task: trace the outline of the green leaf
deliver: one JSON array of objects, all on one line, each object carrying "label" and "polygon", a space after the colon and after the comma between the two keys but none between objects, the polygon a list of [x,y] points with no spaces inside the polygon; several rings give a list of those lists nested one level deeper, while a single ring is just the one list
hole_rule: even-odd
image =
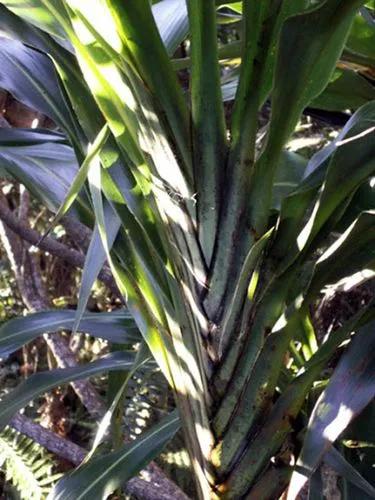
[{"label": "green leaf", "polygon": [[[75,322],[72,329],[74,334],[78,329],[90,296],[92,288],[107,258],[107,254],[102,242],[98,226],[96,223],[92,236],[85,260],[78,297],[77,308],[75,318]],[[121,222],[117,215],[113,210],[111,206],[105,215],[108,245],[111,249],[120,228]]]},{"label": "green leaf", "polygon": [[375,210],[362,213],[359,217],[323,254],[317,262],[311,282],[308,289],[307,294],[311,294],[318,293],[324,285],[335,283],[345,277],[368,268],[370,269],[375,268]]},{"label": "green leaf", "polygon": [[105,205],[109,202],[103,203],[102,192],[102,175],[100,161],[96,159],[93,166],[90,170],[88,179],[98,228],[108,261],[117,284],[126,301],[127,305],[152,353],[170,384],[173,379],[170,367],[170,351],[168,354],[167,339],[162,327],[165,312],[161,309],[161,304],[152,283],[139,264],[130,242],[127,252],[127,266],[120,267],[118,261],[111,256],[106,226]]},{"label": "green leaf", "polygon": [[368,60],[369,65],[375,66],[374,45],[375,47],[375,31],[373,23],[369,24],[365,18],[360,14],[358,13],[355,18],[345,47],[355,54],[359,54],[365,56]]},{"label": "green leaf", "polygon": [[105,498],[136,474],[154,458],[160,454],[164,447],[177,431],[180,425],[178,414],[174,411],[158,424],[143,434],[135,441],[130,444],[123,446],[121,450],[93,459],[59,482],[47,498],[50,500],[84,500],[88,498]]},{"label": "green leaf", "polygon": [[[129,382],[139,368],[151,359],[151,355],[146,343],[143,341],[137,353],[132,368],[124,373],[124,378],[122,383],[118,388],[114,396],[109,408],[102,419],[96,431],[94,441],[89,452],[85,458],[84,463],[87,463],[92,457],[104,438],[107,430],[110,425],[116,411],[120,404],[124,405],[124,401],[123,398]],[[121,411],[120,415],[122,416],[123,412]]]},{"label": "green leaf", "polygon": [[[29,191],[52,211],[56,212],[63,201],[78,170],[77,160],[71,147],[57,141],[53,137],[51,142],[39,142],[40,136],[33,130],[29,134],[25,131],[20,140],[31,142],[35,140],[35,144],[20,146],[14,140],[10,146],[2,145],[1,136],[7,141],[9,136],[5,129],[0,129],[0,156],[2,167],[14,178],[26,186]],[[76,201],[88,211],[87,202],[81,197]],[[77,215],[78,206],[73,206],[70,213]],[[15,136],[18,141],[19,134]]]},{"label": "green leaf", "polygon": [[0,74],[0,86],[8,91],[18,100],[26,104],[30,107],[50,117],[54,122],[65,130],[74,145],[79,146],[79,142],[82,135],[72,112],[63,95],[59,86],[58,76],[51,61],[47,56],[16,41],[0,37],[0,63],[2,70]]},{"label": "green leaf", "polygon": [[[310,160],[306,168],[303,179],[299,186],[283,201],[276,236],[271,251],[278,265],[278,271],[285,270],[300,254],[310,235],[317,212],[320,208],[319,200],[325,190],[330,186],[330,194],[327,198],[333,205],[331,212],[344,201],[350,199],[350,194],[354,193],[357,188],[368,176],[372,169],[371,163],[372,155],[371,135],[363,137],[364,143],[355,140],[346,144],[349,150],[343,150],[345,141],[356,134],[356,130],[366,131],[375,124],[375,105],[371,102],[361,107],[349,120],[336,139],[325,148],[317,152]],[[339,175],[348,182],[346,190],[341,191],[342,184]],[[332,174],[332,181],[326,185],[325,179]],[[310,220],[309,224],[305,224],[308,213]],[[313,211],[312,206],[315,202],[317,210]],[[346,166],[346,174],[341,168]],[[335,189],[340,182],[340,190]],[[358,153],[363,155],[359,160]],[[301,236],[303,229],[306,234]],[[334,159],[335,154],[340,156]]]},{"label": "green leaf", "polygon": [[297,461],[296,469],[292,476],[288,492],[288,500],[294,500],[308,478],[316,468],[330,444],[334,442],[355,416],[372,400],[375,395],[374,367],[375,359],[375,323],[371,322],[359,329],[346,352],[342,356],[339,363],[332,376],[328,385],[319,398],[310,417],[309,423],[302,450]]},{"label": "green leaf", "polygon": [[[352,127],[344,140],[335,142],[338,146],[329,163],[324,182],[311,216],[299,235],[297,239],[297,244],[300,250],[309,245],[330,220],[335,220],[336,212],[342,204],[347,203],[354,192],[375,170],[375,144],[374,140],[375,130],[375,121],[373,117],[361,121]],[[375,101],[365,105],[370,109],[375,110]],[[339,184],[340,190],[336,189]]]},{"label": "green leaf", "polygon": [[224,4],[220,5],[219,10],[225,8],[229,9],[238,14],[242,14],[243,6],[242,7],[243,2],[241,1],[234,1],[231,3],[222,3]]},{"label": "green leaf", "polygon": [[[236,330],[236,326],[242,310],[244,297],[246,297],[248,290],[250,281],[252,278],[253,274],[257,272],[257,268],[261,259],[262,254],[273,232],[273,227],[258,241],[251,247],[246,257],[240,272],[240,277],[236,285],[231,302],[229,303],[228,308],[223,317],[221,327],[222,333],[218,350],[221,357],[226,351],[231,342],[233,334]],[[225,385],[224,384],[219,375],[220,371],[216,373],[217,382],[220,384]],[[250,292],[248,294],[248,300],[251,301]]]},{"label": "green leaf", "polygon": [[[6,483],[12,485],[16,491],[17,497],[21,500],[28,500],[32,498],[37,500],[45,498],[51,490],[55,482],[61,478],[61,474],[55,472],[56,463],[51,455],[40,445],[30,438],[9,427],[0,433],[0,460],[2,472],[5,476]],[[13,491],[8,492],[13,496]]]},{"label": "green leaf", "polygon": [[278,167],[273,188],[273,193],[272,210],[280,210],[283,200],[298,187],[303,177],[307,164],[307,160],[302,156],[296,153],[284,151],[281,158],[280,164]]},{"label": "green leaf", "polygon": [[134,361],[134,352],[116,352],[105,356],[93,362],[82,365],[61,369],[50,370],[43,372],[39,372],[31,376],[2,398],[0,402],[0,429],[8,424],[14,414],[35,398],[55,387],[64,384],[80,379],[84,379],[97,374],[108,371],[130,369]]},{"label": "green leaf", "polygon": [[47,53],[52,46],[56,46],[60,50],[66,49],[63,52],[74,52],[69,42],[64,39],[56,37],[55,38],[51,35],[20,17],[4,6],[4,2],[1,2],[0,7],[0,33],[4,34],[8,37],[19,41],[29,46],[40,50]]},{"label": "green leaf", "polygon": [[334,73],[328,85],[324,91],[310,103],[310,107],[323,109],[333,111],[343,111],[349,109],[355,110],[367,102],[375,99],[375,88],[368,80],[356,72],[351,70],[337,68]]},{"label": "green leaf", "polygon": [[221,195],[225,172],[222,166],[226,151],[226,136],[224,114],[221,95],[218,56],[216,17],[216,12],[214,0],[187,0],[191,37],[191,58],[192,62],[191,77],[191,96],[193,144],[199,226],[199,236],[207,264],[211,261],[218,223],[221,201]]},{"label": "green leaf", "polygon": [[[320,94],[329,81],[349,32],[356,10],[363,2],[356,0],[348,0],[344,7],[339,0],[328,1],[311,11],[294,16],[286,20],[281,32],[275,77],[275,85],[273,91],[271,129],[268,148],[274,148],[273,142],[284,143],[286,139],[293,130],[303,109],[308,105],[312,98]],[[289,78],[284,70],[287,65],[293,68],[294,78]],[[275,130],[283,122],[282,130]]]},{"label": "green leaf", "polygon": [[[274,178],[283,146],[294,129],[303,110],[311,101],[315,97],[321,93],[328,83],[344,45],[356,10],[363,2],[356,0],[347,0],[344,6],[340,0],[331,0],[313,10],[291,17],[284,22],[280,37],[274,79],[274,86],[272,94],[272,114],[267,144],[264,152],[257,163],[252,182],[251,201],[249,209],[253,228],[258,234],[262,234],[268,219]],[[286,70],[286,66],[293,68],[293,79]]]},{"label": "green leaf", "polygon": [[[107,0],[111,14],[116,24],[117,31],[124,46],[123,53],[127,60],[126,52],[130,53],[141,76],[162,107],[180,154],[184,161],[185,170],[190,183],[192,183],[192,164],[190,146],[190,138],[187,111],[182,91],[178,84],[177,79],[155,23],[148,0],[130,0],[126,3],[116,0]],[[96,29],[100,29],[97,20],[95,25]]]},{"label": "green leaf", "polygon": [[331,333],[325,341],[313,355],[305,364],[299,373],[303,373],[310,370],[313,371],[318,367],[323,367],[334,355],[340,345],[349,339],[353,331],[375,319],[375,299],[372,299],[368,304],[360,309],[351,319],[346,321],[342,326]]},{"label": "green leaf", "polygon": [[[54,17],[45,7],[43,1],[39,0],[2,0],[1,3],[15,14],[43,30],[59,38],[67,38],[60,24]],[[62,0],[54,0],[57,7],[64,13],[64,9]]]},{"label": "green leaf", "polygon": [[99,133],[92,145],[89,145],[88,152],[71,184],[63,202],[59,208],[47,230],[44,235],[45,237],[53,229],[67,212],[78,196],[86,180],[91,166],[94,160],[100,153],[108,139],[110,134],[107,124],[106,123]]},{"label": "green leaf", "polygon": [[[44,333],[50,333],[59,331],[72,330],[75,319],[76,311],[72,310],[53,310],[34,313],[27,316],[13,319],[7,322],[0,327],[0,357],[4,358],[21,347]],[[108,313],[84,313],[80,324],[79,331],[119,344],[138,342],[141,338],[139,331],[135,325],[134,321],[126,311],[115,311]]]},{"label": "green leaf", "polygon": [[152,6],[152,12],[161,38],[169,55],[172,56],[178,47],[187,35],[189,27],[188,24],[188,18],[186,4],[186,0],[163,0]]},{"label": "green leaf", "polygon": [[1,128],[0,133],[0,150],[5,147],[15,147],[37,145],[48,143],[68,144],[66,136],[56,131],[52,131],[47,129],[39,129],[5,128]]},{"label": "green leaf", "polygon": [[304,179],[316,170],[327,161],[327,160],[336,150],[339,144],[348,137],[350,132],[354,127],[364,124],[363,128],[366,129],[366,125],[369,126],[375,122],[375,103],[367,103],[357,110],[349,120],[335,139],[327,146],[313,155],[309,162],[304,175]]},{"label": "green leaf", "polygon": [[236,466],[231,472],[229,476],[221,486],[226,491],[230,491],[234,498],[238,498],[246,493],[250,485],[258,478],[260,473],[269,462],[269,458],[275,454],[291,429],[292,421],[299,412],[304,401],[307,392],[320,371],[316,371],[304,374],[297,378],[292,382],[278,399],[260,428],[248,447],[244,452]]},{"label": "green leaf", "polygon": [[337,229],[339,232],[343,232],[347,227],[351,225],[354,220],[363,212],[368,211],[375,208],[375,183],[372,176],[370,178],[363,183],[356,191],[341,220],[339,221]]},{"label": "green leaf", "polygon": [[[103,124],[102,116],[84,80],[76,59],[74,54],[74,50],[70,43],[64,43],[64,48],[56,42],[54,38],[47,33],[28,23],[4,7],[0,5],[0,29],[4,31],[7,35],[22,42],[26,45],[33,47],[49,55],[52,59],[55,66],[60,77],[60,82],[63,89],[63,94],[67,93],[80,124],[89,140],[93,141]],[[83,150],[79,152],[81,162],[84,157],[86,142],[85,138],[81,137]]]},{"label": "green leaf", "polygon": [[[370,304],[361,310],[350,320],[337,330],[329,338],[309,360],[302,371],[286,388],[276,402],[264,420],[258,432],[227,479],[222,486],[227,491],[231,491],[233,495],[240,495],[247,491],[250,483],[254,481],[268,462],[270,456],[277,452],[287,435],[291,430],[294,419],[300,411],[306,396],[314,381],[316,381],[325,365],[336,351],[338,346],[350,336],[351,332],[359,326],[366,324],[374,319],[375,307],[374,299]],[[285,342],[282,336],[277,337],[277,333],[285,333],[284,329],[274,333],[281,343]],[[272,354],[272,340],[270,336],[268,345]],[[272,357],[268,366],[272,365]]]},{"label": "green leaf", "polygon": [[[259,153],[256,146],[258,123],[258,111],[271,90],[277,41],[282,23],[286,16],[303,10],[301,0],[283,2],[265,1],[257,3],[255,9],[252,2],[248,0],[244,4],[243,18],[244,30],[242,45],[242,62],[231,122],[231,145],[227,168],[228,174],[225,188],[226,202],[220,221],[216,256],[210,286],[211,292],[205,300],[205,306],[210,316],[215,317],[219,310],[226,307],[226,302],[232,294],[235,281],[248,249],[266,230],[265,224],[268,218],[272,200],[273,175],[269,176],[266,172],[271,163],[266,161],[267,168],[259,167],[259,179],[254,179],[255,166]],[[267,203],[261,229],[257,225],[253,219],[258,211],[255,205]],[[259,190],[254,187],[259,181],[262,186]],[[265,196],[263,188],[268,184],[268,192]],[[277,167],[279,163],[278,157],[275,161]],[[280,125],[280,131],[286,125]],[[237,255],[231,255],[230,249]],[[236,245],[231,244],[236,240]]]}]

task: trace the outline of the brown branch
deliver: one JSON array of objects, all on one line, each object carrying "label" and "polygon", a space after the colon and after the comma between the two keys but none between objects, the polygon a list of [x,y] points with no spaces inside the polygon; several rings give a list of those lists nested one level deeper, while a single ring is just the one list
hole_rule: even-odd
[{"label": "brown branch", "polygon": [[51,452],[75,465],[80,465],[86,454],[86,450],[85,450],[71,441],[59,436],[50,430],[49,430],[34,422],[25,416],[18,413],[12,419],[9,423],[9,426],[32,439]]},{"label": "brown branch", "polygon": [[[41,235],[36,231],[24,225],[7,206],[3,200],[0,200],[0,219],[18,236],[22,239],[48,253],[62,259],[74,267],[83,268],[85,261],[85,256],[77,250],[71,249],[51,237],[47,237],[41,240]],[[119,292],[111,274],[107,269],[103,269],[99,274],[98,279],[108,286],[113,293],[119,296]],[[74,224],[69,220],[69,232],[73,231]],[[89,233],[85,232],[85,240]],[[76,236],[79,231],[76,229]]]}]

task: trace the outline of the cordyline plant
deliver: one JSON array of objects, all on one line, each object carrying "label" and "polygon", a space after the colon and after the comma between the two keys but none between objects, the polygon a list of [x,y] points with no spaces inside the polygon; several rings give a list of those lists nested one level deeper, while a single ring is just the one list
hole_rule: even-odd
[{"label": "cordyline plant", "polygon": [[[16,177],[57,214],[51,227],[68,211],[95,230],[87,256],[75,322],[70,328],[106,338],[118,346],[142,337],[173,390],[179,415],[173,413],[132,444],[92,459],[57,485],[51,498],[101,498],[109,494],[156,456],[181,424],[200,499],[276,499],[287,488],[291,500],[324,459],[373,497],[374,490],[331,444],[374,395],[375,310],[373,300],[321,343],[317,342],[309,311],[323,288],[354,275],[359,281],[372,278],[375,267],[375,206],[373,194],[361,199],[375,171],[374,145],[375,103],[367,102],[354,113],[337,138],[308,162],[284,149],[305,108],[330,87],[339,58],[361,58],[349,45],[363,19],[357,11],[372,16],[362,0],[272,0],[235,2],[226,12],[230,19],[241,22],[241,41],[218,47],[218,9],[223,2],[205,0],[163,0],[152,4],[147,0],[1,0],[1,29],[6,36],[0,43],[0,84],[17,98],[51,117],[62,131],[10,130],[1,133],[0,159],[8,174]],[[31,377],[0,403],[0,422],[4,426],[18,409],[52,386],[107,370],[123,370],[130,374],[149,357],[143,348],[140,352],[115,352],[90,364]],[[90,289],[106,258],[129,311],[115,313],[96,323],[83,315]],[[69,325],[61,310],[9,322],[2,330],[1,351],[8,353],[42,332]],[[344,343],[345,352],[311,412],[311,391],[335,352]],[[271,98],[271,114],[266,128],[259,129],[258,112]],[[176,69],[189,67],[190,85],[188,91],[178,82]],[[189,40],[189,58],[172,59],[178,45]],[[235,98],[229,125],[225,120],[223,100]],[[227,58],[240,57],[242,62],[235,70],[223,71]],[[124,388],[123,384],[110,408],[112,412]],[[357,91],[351,86],[348,98]]]}]

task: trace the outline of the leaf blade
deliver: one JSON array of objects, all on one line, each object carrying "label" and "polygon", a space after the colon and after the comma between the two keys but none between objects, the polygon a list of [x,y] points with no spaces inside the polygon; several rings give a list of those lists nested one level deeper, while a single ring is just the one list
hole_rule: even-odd
[{"label": "leaf blade", "polygon": [[292,476],[288,492],[288,500],[294,500],[304,484],[321,460],[325,451],[337,438],[350,422],[354,416],[360,412],[375,396],[374,364],[375,360],[375,323],[373,322],[364,326],[357,332],[348,349],[343,355],[326,388],[318,399],[310,418],[302,450],[298,459],[296,469]]},{"label": "leaf blade", "polygon": [[82,500],[92,495],[96,498],[105,498],[111,493],[134,475],[156,456],[158,455],[165,445],[172,437],[179,428],[179,418],[175,411],[159,424],[143,435],[130,445],[125,445],[121,450],[93,460],[59,482],[49,496],[47,500]]}]

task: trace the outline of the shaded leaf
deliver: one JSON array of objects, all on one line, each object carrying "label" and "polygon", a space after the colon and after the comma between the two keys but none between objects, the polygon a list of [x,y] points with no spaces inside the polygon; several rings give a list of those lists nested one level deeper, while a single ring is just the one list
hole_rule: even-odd
[{"label": "shaded leaf", "polygon": [[212,256],[221,204],[221,190],[224,179],[224,170],[222,166],[226,151],[226,131],[220,84],[220,76],[218,58],[216,11],[214,0],[187,0],[191,38],[191,58],[192,62],[190,88],[191,86],[192,132],[195,170],[196,174],[196,192],[199,224],[199,236],[206,262],[210,263]]},{"label": "shaded leaf", "polygon": [[[47,142],[26,146],[19,146],[14,143],[9,146],[0,146],[0,154],[1,164],[8,174],[26,186],[29,191],[49,209],[55,213],[65,198],[72,181],[76,175],[78,170],[78,164],[73,150],[70,146],[56,142]],[[2,131],[7,129],[0,129],[0,137],[4,136]],[[77,214],[75,207],[72,206],[73,213]],[[32,137],[36,136],[32,131]],[[78,199],[82,204],[82,198]]]},{"label": "shaded leaf", "polygon": [[58,132],[44,129],[1,128],[0,133],[0,152],[5,147],[40,145],[46,143],[56,143],[67,144],[66,136]]},{"label": "shaded leaf", "polygon": [[2,69],[0,76],[0,86],[8,91],[18,100],[32,108],[48,116],[68,133],[72,141],[78,145],[81,134],[74,117],[59,87],[58,77],[51,60],[45,55],[24,45],[18,41],[0,37],[0,65]]},{"label": "shaded leaf", "polygon": [[358,13],[355,17],[348,39],[346,43],[346,48],[356,54],[360,54],[368,58],[368,62],[373,66],[375,66],[374,46],[375,46],[375,33],[374,24],[369,24],[362,14]]},{"label": "shaded leaf", "polygon": [[103,440],[107,430],[111,423],[114,414],[119,404],[124,404],[123,399],[122,400],[130,380],[141,366],[151,359],[151,355],[146,343],[143,341],[136,355],[132,368],[126,371],[125,370],[124,379],[115,394],[109,408],[102,419],[96,431],[94,441],[89,452],[85,458],[84,463],[88,462],[94,454],[96,450]]},{"label": "shaded leaf", "polygon": [[[75,319],[76,311],[72,310],[54,310],[50,311],[37,312],[24,317],[15,318],[7,322],[0,327],[0,357],[4,358],[28,342],[45,333],[50,333],[59,331],[72,330]],[[141,336],[133,320],[126,311],[117,311],[108,313],[85,313],[81,319],[79,331],[119,344],[139,342]]]},{"label": "shaded leaf", "polygon": [[324,253],[317,262],[311,282],[307,293],[317,293],[324,285],[335,283],[345,277],[368,268],[372,269],[375,265],[375,210],[362,213],[359,217]]},{"label": "shaded leaf", "polygon": [[78,170],[71,184],[62,204],[60,206],[45,234],[46,235],[52,230],[67,212],[78,196],[87,178],[89,170],[95,158],[99,155],[107,140],[110,132],[106,123],[99,133],[92,145],[90,143],[87,155]]},{"label": "shaded leaf", "polygon": [[31,376],[2,398],[0,402],[0,429],[8,424],[13,415],[19,410],[27,405],[30,401],[57,386],[81,379],[87,378],[96,374],[112,370],[123,370],[132,368],[134,360],[134,352],[116,352],[105,356],[93,362],[68,368],[51,370],[37,373]]},{"label": "shaded leaf", "polygon": [[375,498],[375,488],[361,476],[361,475],[343,456],[335,447],[331,447],[324,456],[324,461],[330,466],[342,477],[346,480],[349,481],[372,498]]},{"label": "shaded leaf", "polygon": [[[332,214],[341,203],[350,200],[350,196],[367,177],[374,168],[373,142],[370,134],[365,136],[358,141],[354,140],[345,144],[341,144],[351,137],[356,136],[357,131],[366,131],[375,124],[375,104],[371,102],[358,109],[345,126],[336,139],[325,148],[317,152],[310,160],[306,168],[303,179],[297,189],[284,199],[281,209],[277,233],[271,252],[279,263],[279,269],[285,270],[300,254],[302,249],[310,237],[318,211],[322,210],[320,200],[323,192],[328,191],[326,201],[330,209],[329,213]],[[310,215],[308,224],[306,224],[306,215]],[[311,210],[314,203],[316,207],[315,211]],[[324,181],[330,177],[329,183]],[[322,221],[318,227],[323,226]],[[336,189],[339,184],[341,189]]]},{"label": "shaded leaf", "polygon": [[294,152],[284,151],[281,158],[280,164],[278,167],[273,189],[273,194],[272,209],[276,210],[280,210],[283,199],[287,197],[292,192],[297,188],[301,181],[307,166],[307,160],[302,156]]},{"label": "shaded leaf", "polygon": [[351,109],[355,110],[367,102],[375,99],[375,87],[365,78],[356,72],[348,69],[336,69],[326,89],[316,98],[310,103],[310,107],[334,111],[343,111],[347,109]]}]

